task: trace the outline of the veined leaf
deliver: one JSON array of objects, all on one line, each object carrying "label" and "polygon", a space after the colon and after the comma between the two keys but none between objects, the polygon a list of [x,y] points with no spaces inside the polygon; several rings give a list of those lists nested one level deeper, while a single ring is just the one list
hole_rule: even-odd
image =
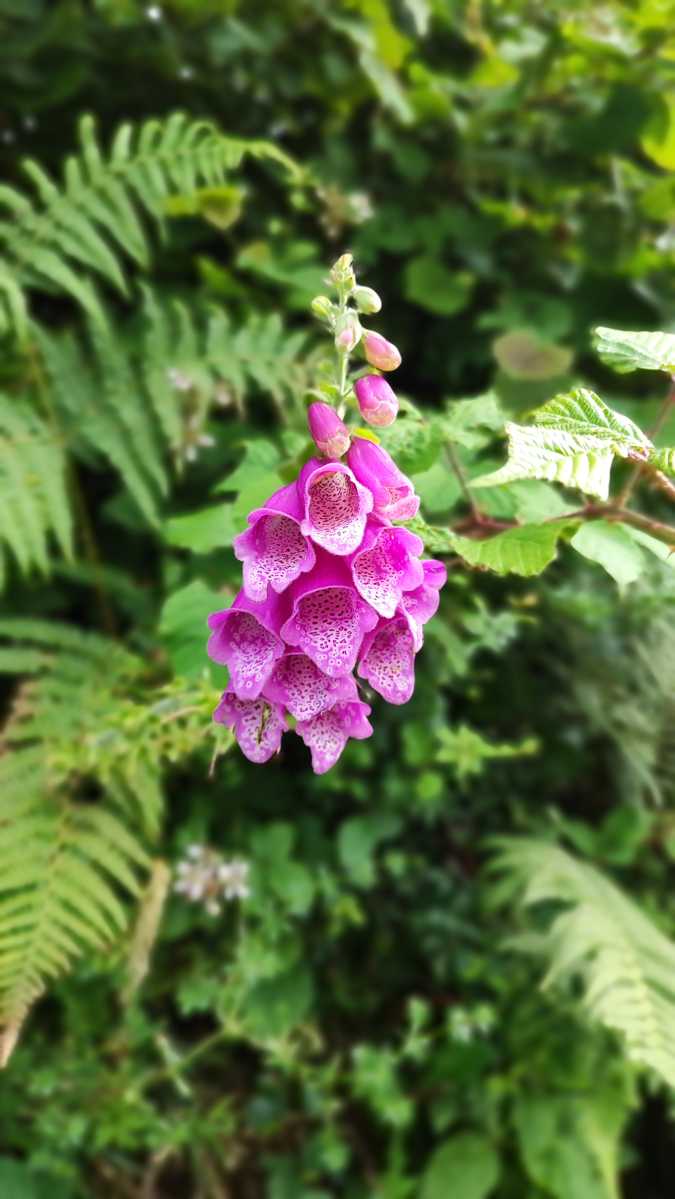
[{"label": "veined leaf", "polygon": [[646,567],[643,552],[623,526],[600,520],[583,524],[572,537],[570,544],[583,556],[603,566],[621,588],[636,580]]},{"label": "veined leaf", "polygon": [[573,487],[604,500],[608,498],[610,473],[614,457],[625,457],[634,454],[647,458],[651,447],[650,441],[632,421],[609,408],[596,394],[582,387],[556,398],[534,412],[532,425],[523,426],[507,422],[508,461],[501,469],[473,480],[472,487],[486,487],[526,478],[554,481]]},{"label": "veined leaf", "polygon": [[426,549],[432,553],[457,553],[470,565],[491,570],[500,575],[512,573],[527,576],[539,575],[556,556],[557,542],[566,527],[566,522],[516,526],[480,540],[463,536],[450,530],[428,525],[420,517],[406,523],[406,527],[417,533],[424,541]]},{"label": "veined leaf", "polygon": [[638,369],[657,370],[675,374],[675,334],[662,332],[633,332],[604,327],[597,327],[594,332],[594,346],[602,361],[620,373],[628,373]]}]

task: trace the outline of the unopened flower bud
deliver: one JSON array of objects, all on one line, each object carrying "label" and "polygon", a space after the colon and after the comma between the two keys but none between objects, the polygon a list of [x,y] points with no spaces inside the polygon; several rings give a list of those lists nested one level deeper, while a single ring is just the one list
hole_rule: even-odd
[{"label": "unopened flower bud", "polygon": [[401,356],[397,347],[379,334],[368,330],[363,330],[363,345],[366,358],[370,364],[383,371],[389,371],[397,369],[401,363]]},{"label": "unopened flower bud", "polygon": [[327,296],[319,295],[314,298],[311,303],[311,311],[318,319],[325,320],[329,320],[333,311],[333,304]]},{"label": "unopened flower bud", "polygon": [[360,340],[362,335],[362,329],[358,318],[354,312],[347,312],[341,317],[336,326],[336,331],[335,344],[337,349],[344,353],[349,353],[354,349]]},{"label": "unopened flower bud", "polygon": [[355,275],[353,269],[353,257],[351,253],[344,253],[333,265],[330,272],[330,280],[337,286],[348,286],[351,290],[355,285]]},{"label": "unopened flower bud", "polygon": [[322,402],[313,402],[308,409],[308,423],[311,435],[321,455],[336,460],[346,453],[350,445],[350,436],[347,428],[334,409],[329,404]]},{"label": "unopened flower bud", "polygon": [[390,385],[380,375],[368,375],[357,380],[354,385],[354,389],[362,417],[369,424],[376,427],[385,427],[391,425],[395,419],[398,411],[398,400]]},{"label": "unopened flower bud", "polygon": [[351,294],[351,298],[354,302],[359,312],[365,314],[374,314],[379,312],[382,307],[382,302],[380,297],[375,290],[367,286],[363,286],[359,285],[354,288]]}]

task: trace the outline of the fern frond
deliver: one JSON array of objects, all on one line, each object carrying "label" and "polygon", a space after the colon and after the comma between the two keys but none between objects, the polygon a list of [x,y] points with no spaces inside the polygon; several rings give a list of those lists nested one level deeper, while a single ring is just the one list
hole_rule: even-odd
[{"label": "fern frond", "polygon": [[72,556],[72,521],[67,491],[65,454],[56,432],[39,417],[28,404],[18,402],[0,394],[0,587],[5,579],[5,554],[8,549],[23,573],[36,569],[48,574],[51,537],[66,557]]},{"label": "fern frond", "polygon": [[208,742],[220,751],[230,746],[231,736],[209,720],[218,693],[206,678],[193,683],[177,680],[159,687],[147,676],[146,662],[105,637],[49,621],[1,619],[0,624],[0,672],[22,676],[0,743],[0,1008],[0,1063],[7,1058],[28,1008],[51,979],[67,971],[78,955],[111,946],[128,924],[127,899],[137,894],[149,861],[142,842],[157,835],[163,805],[162,773],[165,762],[180,760]]},{"label": "fern frond", "polygon": [[61,182],[55,182],[35,161],[25,160],[22,168],[31,188],[29,195],[8,186],[0,186],[0,208],[8,214],[0,223],[0,328],[13,327],[21,337],[27,334],[25,290],[33,289],[64,292],[80,304],[95,324],[104,320],[95,282],[103,282],[122,295],[129,294],[125,266],[130,261],[142,269],[148,267],[152,251],[148,222],[161,234],[168,198],[177,193],[191,193],[201,186],[218,187],[247,155],[275,161],[297,176],[298,168],[289,157],[271,143],[226,137],[210,122],[175,113],[164,120],[148,120],[137,127],[125,124],[116,132],[109,154],[101,150],[92,116],[84,116],[79,127],[79,152],[66,159]]},{"label": "fern frond", "polygon": [[280,408],[299,395],[308,384],[308,368],[305,358],[307,338],[304,333],[288,334],[278,316],[254,314],[243,325],[234,325],[224,311],[214,306],[189,307],[177,298],[162,299],[150,287],[144,287],[140,337],[134,328],[113,329],[106,318],[95,325],[90,323],[86,340],[72,333],[52,334],[36,327],[35,335],[41,350],[55,410],[67,444],[87,462],[104,456],[119,475],[145,518],[156,527],[160,521],[161,505],[170,487],[170,466],[179,474],[194,454],[211,410],[232,402],[240,411],[252,393],[269,395]]},{"label": "fern frond", "polygon": [[553,902],[562,907],[536,943],[550,962],[543,987],[578,978],[582,986],[582,1002],[590,1017],[621,1035],[630,1059],[653,1070],[671,1086],[675,1086],[675,947],[615,885],[589,864],[580,861],[556,845],[524,838],[501,838],[497,843],[498,855],[492,867],[502,876],[502,892],[519,895],[525,908]]}]

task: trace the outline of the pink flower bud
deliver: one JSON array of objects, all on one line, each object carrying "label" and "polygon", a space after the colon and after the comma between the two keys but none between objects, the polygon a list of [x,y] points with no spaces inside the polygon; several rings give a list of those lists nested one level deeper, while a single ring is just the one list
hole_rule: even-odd
[{"label": "pink flower bud", "polygon": [[381,370],[387,371],[397,369],[401,363],[401,355],[396,346],[374,331],[363,330],[363,343],[366,359],[372,365]]},{"label": "pink flower bud", "polygon": [[329,404],[322,402],[314,402],[309,407],[307,416],[311,435],[321,455],[328,458],[336,460],[342,457],[349,449],[350,437],[347,428],[334,409]]},{"label": "pink flower bud", "polygon": [[398,410],[398,400],[390,385],[380,375],[368,375],[357,380],[354,387],[361,415],[368,424],[377,427],[385,427],[391,425],[395,420]]},{"label": "pink flower bud", "polygon": [[355,313],[350,311],[338,320],[336,327],[335,345],[338,350],[349,353],[355,348],[362,336],[362,330],[358,318]]}]

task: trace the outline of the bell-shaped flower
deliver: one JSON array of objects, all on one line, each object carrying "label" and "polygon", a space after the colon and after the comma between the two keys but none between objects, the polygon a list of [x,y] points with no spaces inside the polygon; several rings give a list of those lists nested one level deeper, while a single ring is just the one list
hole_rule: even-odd
[{"label": "bell-shaped flower", "polygon": [[335,679],[352,671],[356,662],[364,635],[375,627],[378,617],[373,608],[361,598],[354,586],[350,570],[344,561],[326,553],[318,553],[315,569],[297,581],[290,590],[292,613],[281,628],[281,637],[290,646],[296,646],[313,661],[320,671]]},{"label": "bell-shaped flower", "polygon": [[317,774],[323,774],[335,764],[341,755],[349,738],[365,739],[372,735],[373,729],[367,718],[371,711],[370,706],[358,700],[350,702],[339,703],[308,720],[299,721],[295,729],[310,750],[313,770]]},{"label": "bell-shaped flower", "polygon": [[287,727],[283,708],[277,703],[272,703],[267,699],[262,697],[252,700],[241,700],[231,688],[227,689],[215,711],[213,719],[233,730],[238,743],[245,756],[254,763],[262,763],[267,761],[279,750],[282,736]]},{"label": "bell-shaped flower", "polygon": [[447,580],[447,571],[445,565],[437,560],[430,559],[422,561],[423,573],[423,580],[420,586],[401,595],[399,611],[406,619],[415,641],[416,650],[420,649],[423,642],[423,626],[438,610],[440,599],[439,592]]},{"label": "bell-shaped flower", "polygon": [[398,400],[394,392],[386,380],[379,375],[370,374],[362,377],[354,383],[354,390],[361,415],[367,423],[375,427],[386,427],[392,424],[396,418],[398,411]]},{"label": "bell-shaped flower", "polygon": [[300,531],[333,555],[341,556],[353,553],[361,543],[365,529],[367,514],[373,509],[373,497],[370,491],[357,480],[351,470],[342,463],[322,463],[314,459],[303,467],[298,483],[299,490],[304,503],[304,515]]},{"label": "bell-shaped flower", "polygon": [[397,528],[370,518],[362,545],[351,558],[352,577],[359,594],[383,617],[393,617],[404,592],[419,588],[424,581],[424,572],[419,556],[423,550],[423,542],[417,535],[404,528]]},{"label": "bell-shaped flower", "polygon": [[310,433],[321,455],[334,460],[340,459],[348,450],[350,443],[349,431],[335,409],[327,403],[318,401],[310,404],[307,414]]},{"label": "bell-shaped flower", "polygon": [[401,354],[397,347],[386,339],[380,334],[371,330],[363,330],[363,347],[366,359],[372,365],[381,370],[388,371],[397,369],[401,363]]},{"label": "bell-shaped flower", "polygon": [[259,696],[276,662],[283,654],[285,648],[280,632],[284,616],[288,610],[287,599],[272,593],[264,603],[254,604],[242,591],[238,594],[230,608],[211,614],[207,620],[212,632],[206,651],[213,660],[228,667],[232,690],[240,700],[253,700]]},{"label": "bell-shaped flower", "polygon": [[254,510],[248,515],[249,528],[235,538],[233,544],[235,556],[243,563],[243,581],[245,594],[253,601],[260,602],[267,600],[268,586],[280,594],[302,573],[311,569],[315,560],[314,547],[301,531],[302,506],[295,481],[274,493],[263,507]]},{"label": "bell-shaped flower", "polygon": [[310,658],[301,652],[288,651],[276,665],[264,689],[265,696],[285,707],[296,720],[310,720],[320,712],[338,703],[358,698],[356,684],[351,674],[332,678],[323,673]]},{"label": "bell-shaped flower", "polygon": [[390,703],[398,705],[406,703],[412,696],[414,689],[414,660],[416,651],[415,636],[404,616],[398,615],[393,619],[380,622],[378,626],[365,640],[357,674],[369,682],[372,687]]},{"label": "bell-shaped flower", "polygon": [[415,494],[413,484],[399,469],[384,448],[364,438],[354,437],[347,457],[347,463],[356,480],[371,492],[374,500],[374,513],[388,520],[405,520],[413,518],[419,509],[419,497]]}]

